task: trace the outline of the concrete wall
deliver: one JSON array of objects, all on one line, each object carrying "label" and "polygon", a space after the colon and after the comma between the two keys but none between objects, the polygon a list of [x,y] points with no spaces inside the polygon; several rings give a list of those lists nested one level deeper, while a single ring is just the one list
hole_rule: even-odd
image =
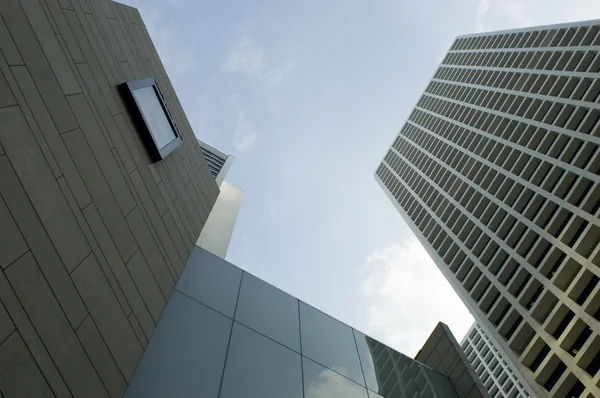
[{"label": "concrete wall", "polygon": [[220,193],[196,244],[206,250],[224,259],[227,253],[240,208],[242,203],[244,192],[226,181],[223,181],[220,186]]},{"label": "concrete wall", "polygon": [[[0,397],[121,397],[127,385],[217,197],[218,192],[193,133],[141,19],[136,9],[105,0],[0,0]],[[121,82],[156,77],[184,140],[183,145],[161,162],[151,164],[116,88]]]},{"label": "concrete wall", "polygon": [[428,366],[449,378],[459,397],[472,398],[489,398],[490,396],[468,360],[464,352],[448,327],[448,326],[440,322],[415,357],[416,360]]}]

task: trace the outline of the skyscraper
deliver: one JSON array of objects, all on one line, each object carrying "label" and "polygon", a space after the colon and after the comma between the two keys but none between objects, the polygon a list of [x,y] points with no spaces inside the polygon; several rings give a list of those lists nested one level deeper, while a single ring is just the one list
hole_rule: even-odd
[{"label": "skyscraper", "polygon": [[527,390],[527,383],[523,381],[522,375],[515,369],[512,363],[504,358],[501,351],[497,348],[477,323],[474,323],[463,339],[461,346],[480,379],[492,398],[527,398],[536,395]]},{"label": "skyscraper", "polygon": [[214,254],[224,259],[227,253],[236,223],[238,214],[243,200],[244,193],[242,190],[225,180],[228,172],[234,160],[233,156],[227,155],[202,141],[198,140],[203,154],[213,177],[219,186],[219,195],[199,236],[196,245],[201,247]]},{"label": "skyscraper", "polygon": [[600,397],[600,245],[600,176],[600,104],[600,21],[585,22],[462,36],[456,39],[375,173],[377,181],[474,316],[484,332],[525,377],[539,397]]}]

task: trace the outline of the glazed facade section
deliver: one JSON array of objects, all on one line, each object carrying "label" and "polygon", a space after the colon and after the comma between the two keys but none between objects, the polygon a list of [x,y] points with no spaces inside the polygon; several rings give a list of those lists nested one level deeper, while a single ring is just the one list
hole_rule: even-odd
[{"label": "glazed facade section", "polygon": [[347,398],[406,397],[458,398],[452,385],[446,377],[403,355],[204,250],[197,247],[192,254],[158,325],[126,394],[128,398],[197,396],[229,398],[254,397],[324,398],[341,397]]},{"label": "glazed facade section", "polygon": [[508,360],[512,361],[539,397],[600,397],[600,87],[600,21],[590,21],[460,37],[455,41],[377,170],[376,179],[436,262],[485,332]]}]

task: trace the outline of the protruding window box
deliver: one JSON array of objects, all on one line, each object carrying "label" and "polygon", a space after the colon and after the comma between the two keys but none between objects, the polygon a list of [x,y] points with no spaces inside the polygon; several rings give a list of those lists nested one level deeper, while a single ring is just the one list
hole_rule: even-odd
[{"label": "protruding window box", "polygon": [[129,109],[130,114],[153,162],[160,161],[166,157],[182,143],[182,139],[168,109],[165,104],[163,96],[154,78],[148,78],[124,83],[119,85],[119,89]]}]

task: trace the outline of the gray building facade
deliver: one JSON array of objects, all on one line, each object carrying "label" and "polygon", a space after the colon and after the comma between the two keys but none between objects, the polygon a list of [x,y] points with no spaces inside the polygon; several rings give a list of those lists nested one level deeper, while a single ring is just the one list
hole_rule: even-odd
[{"label": "gray building facade", "polygon": [[[137,9],[106,0],[1,0],[0,5],[0,397],[122,397],[218,195],[219,190]],[[161,161],[152,160],[138,120],[118,88],[122,83],[154,78],[160,91],[155,93],[153,105],[164,103],[164,119],[168,113],[182,144]]]},{"label": "gray building facade", "polygon": [[258,397],[265,398],[411,398],[415,397],[458,398],[477,397],[466,393],[458,395],[449,378],[363,334],[197,246],[193,251],[127,391],[125,398],[181,397],[226,398]]},{"label": "gray building facade", "polygon": [[461,346],[480,379],[492,398],[528,398],[536,395],[532,391],[528,390],[527,384],[523,377],[513,364],[502,356],[502,352],[498,349],[477,323],[474,323],[461,342]]},{"label": "gray building facade", "polygon": [[511,361],[538,397],[600,397],[600,175],[600,21],[583,22],[463,36],[455,40],[376,172],[377,181],[474,316],[482,329],[507,360]]}]

